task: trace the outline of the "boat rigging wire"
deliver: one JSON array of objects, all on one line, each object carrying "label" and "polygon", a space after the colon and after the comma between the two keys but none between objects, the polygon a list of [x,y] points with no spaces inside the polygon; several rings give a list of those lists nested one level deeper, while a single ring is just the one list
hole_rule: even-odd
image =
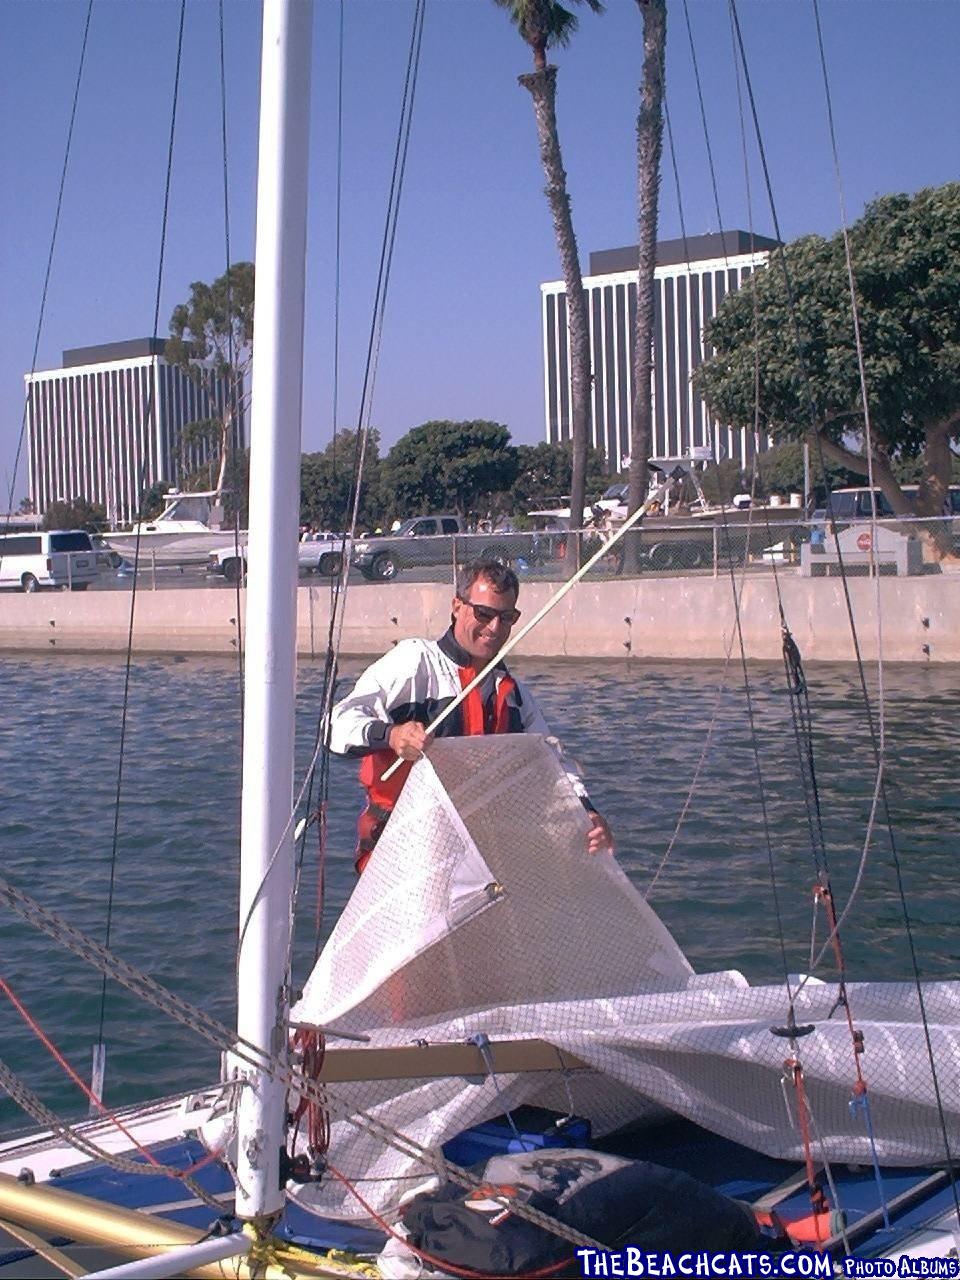
[{"label": "boat rigging wire", "polygon": [[[121,801],[125,745],[128,719],[133,647],[133,634],[136,602],[142,518],[137,525],[126,648],[118,755],[105,930],[105,947],[110,944],[118,858]],[[181,0],[167,154],[163,204],[153,320],[153,339],[157,341],[171,187],[174,144],[181,71],[186,0]],[[101,985],[97,1045],[102,1047],[106,1010],[106,979]],[[155,393],[155,380],[151,379],[145,420],[152,424],[156,412]],[[147,459],[146,451],[141,464],[139,487],[142,514]]]},{"label": "boat rigging wire", "polygon": [[[337,473],[337,425],[339,418],[341,273],[342,265],[344,45],[344,0],[338,0],[338,55],[335,205],[332,381],[331,421],[333,425],[331,444],[332,456],[331,463],[334,481]],[[318,829],[317,889],[314,916],[314,960],[318,957],[325,910],[327,823],[326,819],[329,791],[329,770],[324,752],[319,779],[319,798],[315,812]],[[308,787],[304,807],[306,816],[297,830],[297,852],[294,877],[292,917],[287,965],[288,971],[292,970],[292,952],[297,901],[306,851],[306,842],[313,802],[315,765],[308,770]],[[333,652],[329,629],[321,688],[321,702],[326,703],[328,685],[336,682],[336,656]],[[343,563],[349,554],[346,536],[340,542],[340,570],[331,581],[330,602],[331,620],[336,608],[343,575]],[[314,759],[322,744],[323,722],[322,715],[318,721],[314,744]]]},{"label": "boat rigging wire", "polygon": [[[230,431],[233,436],[234,454],[234,486],[235,492],[233,530],[234,536],[234,553],[238,566],[245,564],[239,546],[240,512],[240,494],[235,491],[239,481],[235,447],[238,441],[236,428],[240,399],[234,362],[235,358],[233,315],[233,287],[231,246],[227,122],[226,68],[224,32],[224,0],[218,0],[219,72],[223,185],[224,246],[226,273],[226,306],[228,321],[227,345],[230,374]],[[236,611],[237,657],[239,688],[240,722],[239,759],[243,758],[244,666],[241,583],[243,575],[242,569],[237,573],[234,589]],[[227,449],[225,432],[221,448]]]},{"label": "boat rigging wire", "polygon": [[[885,740],[878,733],[866,684],[865,672],[841,548],[837,545],[842,586],[876,771],[873,803],[854,888],[858,891],[865,868],[873,831],[873,819],[877,803],[882,806],[900,900],[902,918],[912,966],[913,985],[916,991],[946,1159],[951,1169],[951,1182],[957,1215],[960,1220],[960,1197],[957,1190],[937,1068],[930,1033],[918,962],[902,879],[902,871],[885,786]],[[822,472],[826,476],[822,436],[817,427],[815,405],[798,323],[796,297],[779,226],[768,165],[735,0],[728,0],[734,41],[739,53],[770,210],[776,235],[782,246],[775,255],[781,272],[796,345],[798,367],[806,397],[811,429],[816,443]],[[865,430],[869,431],[869,400],[866,389],[862,348],[858,321],[855,328],[865,423]],[[844,230],[844,240],[853,311],[857,311],[855,280],[848,236]],[[852,893],[822,949],[818,961],[822,958],[855,901]],[[839,164],[831,105],[827,107],[835,166],[839,177]],[[821,64],[828,104],[831,103],[825,57],[820,37]],[[831,492],[828,487],[828,507],[831,531],[836,535]],[[868,466],[872,493],[872,442],[867,435]],[[872,526],[875,536],[876,518],[875,503]],[[819,15],[815,7],[818,34],[820,38]],[[879,602],[879,583],[874,585]],[[801,979],[800,991],[807,980]]]},{"label": "boat rigging wire", "polygon": [[[787,671],[787,683],[804,800],[810,832],[818,886],[825,894],[828,907],[832,910],[833,899],[826,870],[826,854],[821,825],[814,825],[811,808],[814,803],[819,824],[819,805],[813,761],[812,738],[808,738],[809,777],[805,771],[797,697],[805,687],[799,652],[788,627],[777,565],[774,557],[772,564],[781,628],[783,659],[788,668],[795,654],[799,675]],[[729,9],[745,187],[751,240],[753,236],[753,205],[741,78],[741,69],[754,111],[756,138],[767,181],[768,195],[778,242],[782,243],[750,82],[744,47],[741,39],[734,0],[730,0]],[[809,1129],[813,1119],[804,1085],[803,1062],[799,1044],[793,1042],[793,1080],[806,1157],[808,1188],[815,1216],[821,1199],[812,1170]],[[760,322],[756,272],[750,282],[754,332],[754,457],[753,492],[757,486],[760,436],[760,360],[759,337]],[[842,948],[837,938],[836,953],[839,963],[839,1004],[843,1005],[851,1041],[856,1077],[854,1093],[869,1108],[867,1089],[862,1076],[860,1058],[862,1039],[857,1037],[847,996]],[[806,366],[797,328],[794,297],[787,291],[797,338],[797,357],[806,378]],[[788,1022],[795,1024],[795,1002],[807,981],[802,977],[797,990],[791,994],[788,983]],[[824,1166],[834,1194],[834,1203],[839,1204],[825,1151]],[[875,1147],[871,1144],[874,1168],[877,1172],[881,1201],[883,1196]],[[772,849],[768,847],[771,880],[777,895]],[[782,948],[784,944],[782,923],[778,912],[778,926]],[[756,765],[760,773],[759,753],[755,741]],[[817,831],[820,837],[819,849],[816,842]],[[813,800],[810,793],[810,784],[814,789]],[[817,902],[814,898],[814,922]]]},{"label": "boat rigging wire", "polygon": [[[336,661],[341,645],[350,557],[348,553],[356,533],[366,444],[370,429],[370,417],[375,376],[375,357],[381,339],[404,178],[420,59],[425,8],[424,0],[416,0],[387,209],[356,434],[352,512],[349,529],[343,540],[340,573],[332,596],[322,699],[322,709],[313,755],[306,769],[303,782],[292,806],[289,818],[252,900],[238,940],[237,965],[250,920],[289,831],[309,791],[317,764],[321,761],[321,794],[325,802],[329,765],[329,712],[332,707],[336,683]],[[303,858],[298,857],[291,908],[291,920],[295,918]],[[293,930],[291,926],[286,968],[289,976],[292,966]],[[308,819],[298,833],[302,847]]]},{"label": "boat rigging wire", "polygon": [[[54,256],[58,235],[66,183],[66,179],[79,101],[80,90],[84,71],[93,6],[93,0],[88,0],[81,42],[81,47],[70,113],[49,247],[45,269],[31,359],[30,377],[35,373],[43,327]],[[16,482],[26,432],[29,398],[25,398],[22,412],[20,429],[9,488],[5,521],[0,536],[8,532],[12,513]]]},{"label": "boat rigging wire", "polygon": [[[61,1121],[57,1115],[44,1104],[4,1062],[0,1059],[0,1085],[17,1104],[40,1125],[93,1161],[100,1161],[128,1175],[154,1177],[160,1174],[178,1180],[201,1201],[220,1212],[222,1208],[221,1203],[212,1196],[192,1177],[190,1172],[159,1162],[148,1150],[132,1139],[133,1146],[147,1158],[144,1163],[108,1150],[89,1139],[76,1128]],[[195,1165],[196,1170],[221,1157],[223,1153],[215,1152]],[[119,1124],[115,1116],[107,1110],[104,1117]]]},{"label": "boat rigging wire", "polygon": [[[876,764],[876,785],[861,863],[865,862],[878,800],[882,802],[912,966],[943,1140],[956,1216],[960,1222],[960,1202],[954,1157],[951,1150],[915,948],[902,876],[902,870],[885,789],[886,732],[884,674],[879,571],[875,557],[877,542],[877,503],[871,500],[871,561],[873,569],[877,639],[878,707],[876,734],[868,703],[867,707]],[[862,399],[869,489],[872,497],[874,493],[872,430],[855,278],[848,229],[844,195],[818,0],[812,0],[824,88],[830,138],[840,205],[841,220]],[[837,923],[837,929],[850,907],[854,896],[853,892]],[[865,700],[866,692],[864,673],[857,662]]]},{"label": "boat rigging wire", "polygon": [[[812,735],[808,731],[804,741],[798,698],[807,691],[799,652],[787,622],[779,573],[775,556],[771,561],[781,626],[782,650],[801,780],[801,788],[808,820],[819,895],[814,897],[813,928],[816,920],[816,907],[822,899],[832,913],[833,899],[826,867],[826,856],[814,766]],[[809,1126],[814,1123],[808,1097],[803,1086],[803,1064],[799,1044],[793,1043],[794,1069],[793,1078],[807,1161],[808,1186],[819,1233],[818,1207],[820,1199],[811,1169]],[[861,1069],[862,1038],[855,1031],[847,994],[842,948],[838,936],[834,944],[839,973],[839,993],[836,1005],[844,1007],[853,1055],[856,1078],[852,1093],[869,1110],[869,1100]],[[754,330],[754,446],[752,494],[756,493],[761,432],[760,423],[759,303],[755,271],[750,282]],[[731,26],[744,175],[751,242],[753,237],[753,207],[734,14],[731,6]],[[825,1147],[821,1141],[824,1168],[836,1204],[840,1204]],[[868,1121],[872,1156],[882,1203],[884,1195],[871,1126]],[[789,1022],[794,1022],[794,1002],[807,981],[802,978],[795,993],[789,999]],[[765,516],[768,538],[772,537],[769,518]],[[773,857],[770,849],[771,880],[774,875]],[[798,350],[798,358],[803,363],[803,350]],[[743,66],[745,78],[748,72],[744,57]],[[777,918],[782,942],[782,923]],[[812,961],[808,972],[816,971]],[[760,763],[758,752],[756,760],[759,773]]]},{"label": "boat rigging wire", "polygon": [[[802,792],[806,808],[817,875],[819,897],[815,895],[813,922],[815,927],[817,903],[822,899],[832,914],[832,900],[825,865],[826,859],[812,751],[812,740],[807,733],[805,754],[799,707],[795,697],[805,688],[799,654],[786,621],[783,597],[775,556],[771,561],[783,637],[783,655],[787,673],[787,682],[791,697],[791,711],[803,785]],[[761,445],[760,416],[760,379],[758,335],[759,317],[755,268],[751,273],[750,294],[753,305],[754,327],[754,442],[751,488],[751,497],[754,502],[757,495],[759,475],[758,461]],[[836,1003],[844,1007],[853,1047],[857,1081],[853,1091],[859,1103],[869,1109],[869,1102],[860,1067],[861,1036],[858,1041],[847,999],[842,949],[838,938],[834,937],[834,948],[840,973],[840,994]],[[751,244],[753,240],[752,205],[749,162],[747,150],[734,14],[731,7],[731,29],[744,174]],[[685,2],[684,7],[692,61],[700,105],[701,116],[718,224],[723,233],[723,218],[720,209],[718,191],[700,78],[688,8]],[[737,614],[739,644],[748,709],[752,714],[752,702],[745,650],[739,625],[740,600],[733,568],[734,560],[730,528],[724,507],[721,512],[722,531],[730,570],[735,610]],[[774,901],[781,952],[785,958],[785,941],[772,847],[769,838],[769,828],[765,825],[770,878]],[[751,737],[762,811],[766,819],[766,807],[761,764],[754,722],[751,714]],[[696,785],[696,773],[673,836],[656,875],[658,876],[668,857]],[[799,1046],[795,1046],[798,1096],[798,1106],[802,1111],[806,1104],[802,1088],[802,1066],[800,1061]],[[773,534],[768,514],[764,512],[767,540],[772,543]],[[747,548],[749,548],[753,516],[752,501],[747,527]],[[681,192],[677,180],[677,196],[682,228],[684,227]],[[790,1012],[789,1021],[793,1021],[793,999],[787,978],[787,989]],[[676,177],[675,153],[668,115],[668,132]],[[874,1149],[874,1167],[880,1175]],[[741,579],[741,592],[745,582],[745,569]],[[727,651],[728,660],[732,647],[732,636]],[[809,1138],[805,1136],[805,1145],[809,1152]],[[814,1188],[812,1178],[809,1185],[813,1196]],[[725,266],[729,273],[729,267],[724,252]],[[692,270],[688,257],[688,273]],[[794,668],[792,675],[790,670],[792,661]],[[701,752],[701,765],[705,753]]]},{"label": "boat rigging wire", "polygon": [[[151,977],[48,909],[0,875],[0,900],[27,922],[164,1013],[196,1033],[203,1040],[321,1104],[346,1122],[377,1138],[443,1177],[471,1189],[483,1186],[481,1179],[374,1116],[338,1099],[335,1089],[309,1078],[278,1056],[237,1035],[236,1031],[174,993]],[[36,1119],[33,1106],[44,1115],[39,1122],[52,1128],[68,1142],[86,1151],[90,1141],[62,1122],[10,1071],[0,1063],[0,1083]],[[591,1248],[602,1248],[597,1243],[522,1202],[509,1199],[510,1211],[565,1238]],[[110,1163],[124,1158],[97,1150],[96,1157]]]},{"label": "boat rigging wire", "polygon": [[[709,751],[723,693],[735,638],[739,635],[744,681],[749,699],[749,679],[746,667],[742,635],[737,627],[728,637],[721,676],[710,719],[698,760],[672,834],[652,879],[644,892],[644,897],[648,899],[669,860],[690,807]],[[716,212],[723,246],[723,256],[726,279],[730,270],[711,144],[689,11],[684,0],[684,9],[695,80],[700,104],[702,124]],[[738,614],[746,581],[746,566],[753,525],[753,506],[748,514],[744,568],[738,583],[734,568],[735,556],[725,504],[721,503],[721,533],[724,541],[725,559],[730,572],[735,610]],[[664,95],[664,110],[667,127],[668,145],[674,177],[678,210],[688,276],[692,274],[676,151],[667,103]],[[768,832],[767,848],[785,973],[788,967],[785,960],[785,945],[773,868],[773,857]],[[755,424],[751,495],[756,496],[758,476],[759,433]],[[763,783],[756,733],[751,731],[751,739],[762,801],[764,797]],[[750,204],[749,169],[744,151],[748,208]],[[773,565],[776,590],[780,600],[780,588],[775,561]],[[770,523],[767,517],[767,537],[772,537]],[[755,283],[755,268],[751,275],[751,289]],[[753,244],[752,221],[750,237]]]},{"label": "boat rigging wire", "polygon": [[[339,418],[342,243],[343,168],[344,37],[345,15],[344,0],[338,0],[338,45],[335,211],[332,380],[331,420],[333,425],[331,443],[331,465],[335,483],[337,473],[337,425]],[[324,755],[320,770],[319,795],[315,816],[318,828],[317,855],[317,885],[314,914],[314,959],[318,958],[325,911],[328,797],[329,793],[329,769]],[[292,950],[297,901],[306,849],[306,842],[313,802],[314,767],[309,773],[309,785],[304,806],[305,816],[298,830],[298,845],[294,879],[292,918],[290,933],[291,944],[287,962],[288,970],[292,970]],[[332,652],[329,630],[321,689],[321,703],[326,702],[328,685],[336,683],[336,655]],[[343,575],[343,564],[349,553],[346,538],[341,536],[339,573],[331,580],[329,607],[332,615],[336,608]],[[318,722],[314,745],[314,755],[321,746],[323,720],[322,716]]]}]

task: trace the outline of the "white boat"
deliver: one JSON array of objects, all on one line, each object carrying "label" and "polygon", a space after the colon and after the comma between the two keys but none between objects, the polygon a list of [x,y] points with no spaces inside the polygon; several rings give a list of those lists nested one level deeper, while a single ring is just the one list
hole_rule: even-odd
[{"label": "white boat", "polygon": [[156,517],[133,525],[129,531],[104,533],[106,544],[131,565],[138,554],[142,563],[162,565],[206,564],[211,554],[221,549],[246,544],[248,531],[235,532],[231,527],[222,527],[223,510],[217,490],[189,492],[170,490],[164,496],[164,510]]},{"label": "white boat", "polygon": [[[72,1127],[46,1115],[28,1085],[3,1070],[0,1081],[41,1127],[0,1145],[0,1229],[20,1244],[0,1254],[0,1275],[25,1276],[27,1266],[98,1275],[251,1275],[350,1274],[349,1264],[321,1252],[331,1241],[331,1220],[392,1225],[413,1176],[434,1173],[478,1193],[477,1211],[538,1225],[565,1250],[594,1247],[596,1235],[538,1216],[521,1186],[489,1188],[443,1153],[443,1144],[479,1122],[530,1101],[590,1117],[598,1134],[639,1118],[659,1126],[626,1137],[631,1154],[679,1161],[685,1149],[701,1177],[750,1197],[757,1210],[815,1222],[814,1243],[841,1253],[956,1255],[952,1172],[943,1167],[941,1138],[960,1140],[960,982],[926,984],[923,993],[905,984],[865,984],[842,993],[868,1044],[871,1086],[849,1096],[856,1041],[838,1017],[836,987],[797,976],[758,990],[730,971],[695,974],[672,937],[611,859],[582,860],[586,816],[549,742],[519,736],[442,742],[413,770],[372,860],[291,1015],[290,908],[294,877],[294,724],[298,482],[311,9],[307,0],[265,0],[259,198],[257,336],[251,421],[251,485],[237,1028],[232,1030],[178,998],[0,878],[0,902],[222,1050],[224,1078],[203,1091],[124,1109]],[[308,1133],[292,1151],[290,1110],[304,1102],[334,1122],[328,1153]],[[292,1029],[325,1033],[332,1046],[324,1056],[290,1051]],[[90,1249],[143,1260],[102,1272]],[[833,1180],[828,1193],[815,1181],[814,1160],[823,1155]],[[897,1194],[878,1191],[881,1164],[893,1167]],[[243,1220],[244,1230],[215,1231],[221,1212]],[[813,1192],[831,1201],[822,1212],[802,1205]],[[814,1154],[803,1122],[813,1116]],[[948,1086],[940,1097],[934,1063]]]}]

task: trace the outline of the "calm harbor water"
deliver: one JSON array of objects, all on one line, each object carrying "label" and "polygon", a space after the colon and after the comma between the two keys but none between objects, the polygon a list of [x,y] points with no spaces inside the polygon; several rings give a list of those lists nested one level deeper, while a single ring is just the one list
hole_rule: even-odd
[{"label": "calm harbor water", "polygon": [[[783,670],[776,664],[749,669],[757,751],[753,750],[740,667],[695,663],[536,662],[516,666],[536,691],[551,725],[583,767],[594,800],[616,830],[620,862],[638,887],[648,889],[663,859],[708,742],[689,810],[650,898],[698,970],[739,967],[752,980],[777,980],[784,952],[791,972],[806,969],[812,928],[810,839]],[[111,934],[115,951],[223,1020],[232,1020],[238,874],[240,701],[237,666],[211,659],[138,659],[132,671]],[[101,941],[106,927],[124,673],[121,660],[58,657],[0,657],[0,839],[4,876]],[[916,954],[924,977],[960,977],[956,876],[960,843],[960,783],[957,766],[960,668],[896,667],[886,669],[887,787]],[[849,666],[810,667],[819,788],[832,881],[839,904],[846,902],[861,854],[875,776],[857,672]],[[6,912],[0,917],[1,973],[62,1051],[87,1075],[100,1015],[100,977],[80,961]],[[211,1047],[110,984],[105,1009],[108,1101],[121,1103],[203,1083],[217,1074]],[[850,978],[910,978],[912,970],[888,838],[881,817],[861,889],[843,933]],[[352,887],[353,824],[361,800],[353,763],[332,763],[325,924],[328,930]],[[81,1097],[0,996],[0,1055],[51,1105],[68,1114],[84,1110]],[[317,898],[316,844],[310,840],[298,911],[297,979],[305,978],[314,947]],[[304,767],[315,735],[322,667],[305,664],[299,678],[298,753]],[[8,1099],[0,1099],[0,1128],[24,1120]]]}]

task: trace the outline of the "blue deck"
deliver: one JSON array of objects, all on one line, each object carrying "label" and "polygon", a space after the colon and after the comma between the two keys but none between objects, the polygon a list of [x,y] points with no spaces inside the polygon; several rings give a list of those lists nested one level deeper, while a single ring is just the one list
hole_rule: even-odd
[{"label": "blue deck", "polygon": [[[686,1121],[675,1120],[660,1126],[624,1132],[594,1144],[606,1151],[682,1170],[735,1199],[753,1202],[800,1174],[798,1164],[772,1159],[707,1132]],[[99,1163],[53,1179],[54,1186],[126,1208],[147,1211],[207,1232],[217,1217],[209,1206],[197,1202],[181,1181],[164,1174],[127,1175]],[[385,1240],[378,1231],[317,1218],[289,1202],[278,1234],[302,1246],[317,1249],[338,1248],[364,1253],[378,1252]],[[928,1224],[954,1204],[953,1192],[947,1181],[896,1216],[889,1231],[881,1226],[853,1245],[858,1256],[869,1257],[891,1251],[910,1231]],[[855,1231],[858,1223],[879,1208],[880,1198],[872,1169],[840,1166],[832,1171],[849,1230]],[[228,1170],[215,1163],[204,1167],[192,1176],[209,1194],[224,1197],[224,1215],[230,1217],[233,1186]],[[154,1147],[155,1156],[175,1168],[186,1169],[204,1157],[204,1150],[196,1138]],[[933,1169],[884,1169],[883,1193],[888,1203],[930,1177]],[[809,1215],[811,1202],[804,1182],[777,1202],[777,1211],[786,1222]],[[15,1252],[0,1253],[0,1266],[14,1262]]]}]

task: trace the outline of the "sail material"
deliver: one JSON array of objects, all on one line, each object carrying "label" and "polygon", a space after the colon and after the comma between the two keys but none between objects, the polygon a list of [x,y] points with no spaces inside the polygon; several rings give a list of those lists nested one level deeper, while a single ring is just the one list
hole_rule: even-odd
[{"label": "sail material", "polygon": [[[549,739],[516,735],[439,740],[413,769],[371,860],[324,949],[292,1018],[368,1036],[374,1047],[511,1039],[542,1039],[585,1062],[585,1070],[544,1072],[360,1082],[336,1086],[330,1160],[378,1211],[392,1208],[404,1190],[431,1170],[341,1116],[352,1108],[434,1150],[460,1130],[520,1105],[531,1104],[588,1116],[599,1135],[626,1123],[673,1112],[772,1157],[802,1159],[803,1145],[785,1063],[790,1043],[770,1031],[785,1020],[787,1001],[784,984],[753,987],[736,971],[696,975],[669,932],[608,854],[588,855],[585,838],[590,823]],[[943,1159],[943,1141],[916,990],[909,984],[867,983],[848,987],[851,1006],[867,1047],[865,1061],[878,1154],[886,1163],[917,1164]],[[872,1154],[862,1110],[851,1106],[855,1069],[849,1029],[836,1007],[836,986],[810,979],[796,998],[796,1021],[816,1028],[798,1042],[815,1129],[831,1159],[869,1163]],[[960,1072],[960,983],[944,982],[923,989],[933,1051],[942,1080],[955,1080]],[[365,1212],[339,1180],[293,1188],[296,1198],[326,1214],[363,1217]],[[947,1122],[952,1145],[960,1141],[960,1115],[950,1089]]]}]

